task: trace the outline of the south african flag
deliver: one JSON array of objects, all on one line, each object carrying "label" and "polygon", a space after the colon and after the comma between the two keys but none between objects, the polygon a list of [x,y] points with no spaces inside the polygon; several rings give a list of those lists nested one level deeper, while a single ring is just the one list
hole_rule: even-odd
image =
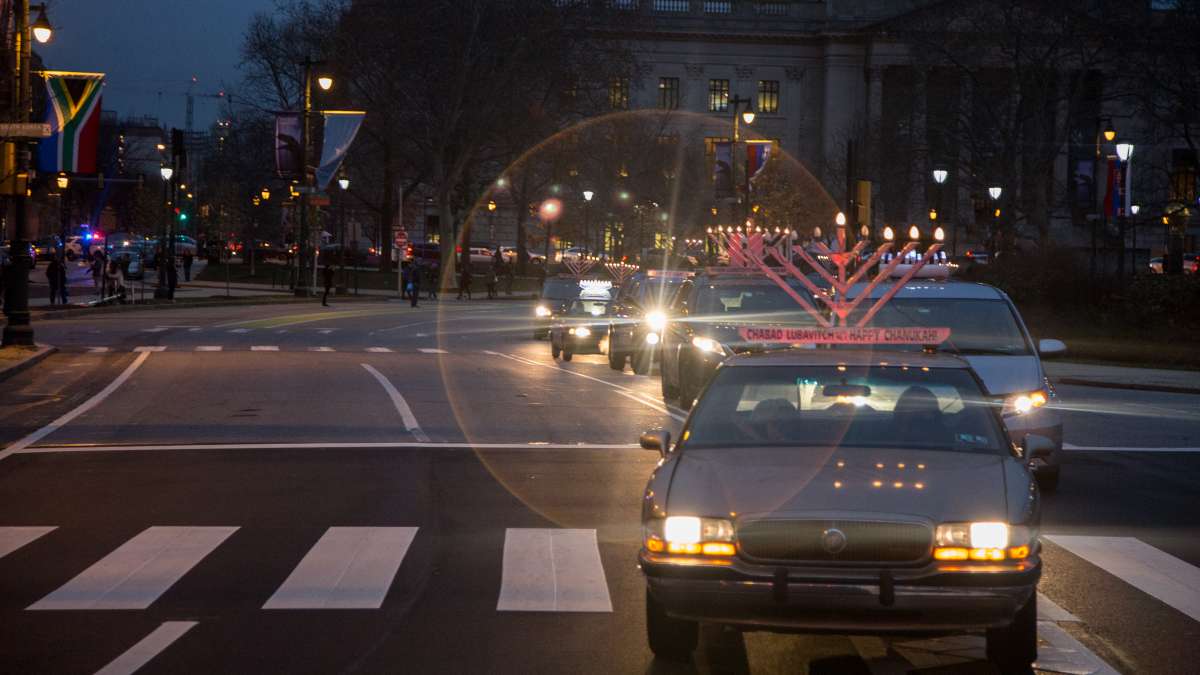
[{"label": "south african flag", "polygon": [[45,121],[50,124],[51,136],[38,142],[37,169],[45,173],[95,173],[104,73],[76,73],[45,71],[43,75],[46,87],[47,97]]}]

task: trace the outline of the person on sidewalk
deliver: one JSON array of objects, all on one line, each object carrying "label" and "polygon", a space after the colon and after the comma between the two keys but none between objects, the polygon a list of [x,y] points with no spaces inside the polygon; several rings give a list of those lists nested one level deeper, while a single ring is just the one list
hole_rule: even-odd
[{"label": "person on sidewalk", "polygon": [[322,306],[329,306],[327,301],[331,290],[334,284],[335,271],[332,265],[328,264],[323,268],[322,275],[324,290],[322,298]]},{"label": "person on sidewalk", "polygon": [[409,298],[410,290],[413,286],[413,282],[412,278],[416,272],[414,266],[406,262],[401,262],[401,280],[400,299],[404,300]]},{"label": "person on sidewalk", "polygon": [[427,266],[424,270],[425,277],[424,281],[427,288],[427,300],[438,300],[437,291],[440,280],[438,263],[434,262]]},{"label": "person on sidewalk", "polygon": [[125,304],[125,293],[124,276],[120,264],[115,260],[111,260],[107,263],[105,284],[110,294],[118,300],[121,304]]},{"label": "person on sidewalk", "polygon": [[190,251],[183,254],[182,259],[185,281],[191,281],[191,271],[194,260],[193,256]]},{"label": "person on sidewalk", "polygon": [[97,251],[93,256],[91,264],[91,274],[98,299],[103,300],[105,291],[105,283],[106,279],[105,272],[105,262],[103,252]]},{"label": "person on sidewalk", "polygon": [[420,294],[421,276],[420,270],[415,266],[410,266],[408,273],[408,280],[404,287],[407,292],[411,303],[411,307],[417,308]]},{"label": "person on sidewalk", "polygon": [[166,265],[167,298],[173,302],[176,289],[178,285],[178,271],[173,261]]},{"label": "person on sidewalk", "polygon": [[49,262],[45,272],[49,286],[49,304],[52,306],[57,303],[59,295],[59,286],[62,268],[61,262],[57,256],[53,256]]},{"label": "person on sidewalk", "polygon": [[58,288],[60,295],[60,304],[67,305],[68,303],[69,267],[64,257],[61,256],[57,258],[59,264],[58,279]]},{"label": "person on sidewalk", "polygon": [[469,263],[464,265],[460,274],[460,281],[457,299],[462,301],[464,293],[465,293],[467,299],[471,300],[471,286],[472,276]]}]

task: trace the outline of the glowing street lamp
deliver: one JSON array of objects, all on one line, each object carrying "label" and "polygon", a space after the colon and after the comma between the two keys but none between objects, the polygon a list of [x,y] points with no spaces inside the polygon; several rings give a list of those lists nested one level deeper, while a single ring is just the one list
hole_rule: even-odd
[{"label": "glowing street lamp", "polygon": [[35,40],[41,44],[46,44],[52,39],[53,33],[53,28],[47,17],[45,4],[31,6],[30,9],[36,9],[40,12],[32,25],[31,23],[31,31]]},{"label": "glowing street lamp", "polygon": [[350,185],[350,178],[343,176],[338,179],[338,184],[340,188],[344,191],[349,189]]},{"label": "glowing street lamp", "polygon": [[270,199],[271,193],[268,187],[263,187],[261,190],[261,198],[265,201]]},{"label": "glowing street lamp", "polygon": [[174,173],[173,167],[164,165],[165,166],[160,167],[160,175],[164,181],[170,181]]},{"label": "glowing street lamp", "polygon": [[1134,144],[1128,143],[1120,143],[1115,146],[1116,148],[1117,155],[1121,162],[1127,162],[1134,152]]},{"label": "glowing street lamp", "polygon": [[317,78],[317,83],[319,87],[322,91],[328,91],[332,88],[334,81],[332,77],[327,75],[322,75]]},{"label": "glowing street lamp", "polygon": [[57,187],[61,190],[66,190],[69,186],[69,176],[65,173],[59,173],[56,177],[56,181]]},{"label": "glowing street lamp", "polygon": [[948,171],[943,169],[936,169],[932,172],[934,181],[939,185],[944,184],[948,176]]},{"label": "glowing street lamp", "polygon": [[995,201],[999,200],[1001,196],[1003,191],[1002,187],[997,186],[993,186],[988,188],[988,193],[991,199]]}]

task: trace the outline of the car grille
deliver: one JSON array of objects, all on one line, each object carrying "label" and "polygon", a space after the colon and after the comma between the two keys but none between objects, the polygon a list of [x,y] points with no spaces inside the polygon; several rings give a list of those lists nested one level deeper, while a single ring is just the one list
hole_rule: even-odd
[{"label": "car grille", "polygon": [[[932,529],[924,524],[880,521],[826,520],[802,520],[781,519],[752,521],[738,527],[738,545],[744,556],[754,559],[799,562],[874,562],[903,563],[918,562],[929,555],[932,541]],[[837,552],[830,552],[824,545],[826,532],[835,529],[844,534],[845,547]]]}]

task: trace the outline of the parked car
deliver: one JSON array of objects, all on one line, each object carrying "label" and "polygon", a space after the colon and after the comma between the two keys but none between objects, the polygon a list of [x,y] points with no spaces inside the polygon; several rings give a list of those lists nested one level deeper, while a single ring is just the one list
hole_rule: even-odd
[{"label": "parked car", "polygon": [[[511,265],[516,263],[517,259],[517,247],[513,246],[501,246],[501,252],[504,262]],[[532,250],[527,247],[526,251],[530,265],[545,265],[545,256]]]},{"label": "parked car", "polygon": [[145,269],[143,252],[141,246],[131,246],[115,249],[110,252],[110,260],[118,262],[121,266],[123,271],[124,277],[128,279],[139,279],[144,278]]},{"label": "parked car", "polygon": [[[1183,253],[1183,272],[1186,274],[1195,274],[1200,273],[1200,257],[1195,253]],[[1149,266],[1152,273],[1161,274],[1164,272],[1164,257],[1159,256],[1150,259]]]}]

